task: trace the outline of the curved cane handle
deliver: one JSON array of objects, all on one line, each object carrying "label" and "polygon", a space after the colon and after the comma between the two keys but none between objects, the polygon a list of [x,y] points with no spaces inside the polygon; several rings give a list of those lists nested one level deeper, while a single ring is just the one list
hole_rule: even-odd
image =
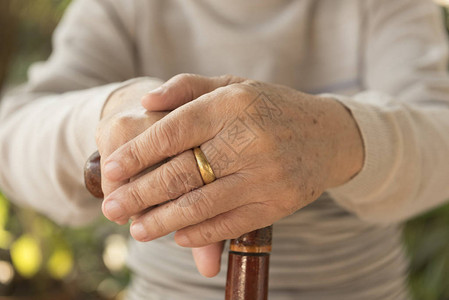
[{"label": "curved cane handle", "polygon": [[101,157],[98,151],[96,151],[89,157],[85,164],[84,169],[84,177],[85,185],[88,191],[94,196],[98,198],[103,198],[104,196],[101,186],[101,166],[100,161]]},{"label": "curved cane handle", "polygon": [[[229,255],[225,300],[266,300],[268,293],[268,281],[269,257],[271,250],[272,225],[243,235],[236,239],[231,240]],[[90,156],[85,165],[84,172],[85,185],[88,191],[94,196],[98,198],[103,198],[103,193],[101,187],[101,171],[100,156],[98,150]]]}]

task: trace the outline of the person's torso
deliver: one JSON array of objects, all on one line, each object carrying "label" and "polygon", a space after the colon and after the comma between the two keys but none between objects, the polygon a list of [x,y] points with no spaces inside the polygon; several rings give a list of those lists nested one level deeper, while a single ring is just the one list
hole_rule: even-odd
[{"label": "person's torso", "polygon": [[[343,95],[351,95],[363,90],[363,55],[364,1],[352,0],[327,1],[323,0],[216,1],[174,0],[139,1],[136,18],[132,22],[140,24],[134,28],[137,76],[154,76],[165,80],[179,73],[194,73],[210,76],[231,74],[257,80],[281,84],[309,93],[337,93]],[[334,300],[339,299],[406,299],[404,288],[406,264],[400,240],[400,226],[383,227],[367,224],[342,208],[325,194],[318,201],[275,223],[270,273],[270,299]],[[197,272],[189,249],[178,247],[171,235],[148,243],[132,242],[129,263],[136,275],[128,299],[222,299],[224,290],[227,256],[223,255],[221,274],[214,278],[206,279]]]}]

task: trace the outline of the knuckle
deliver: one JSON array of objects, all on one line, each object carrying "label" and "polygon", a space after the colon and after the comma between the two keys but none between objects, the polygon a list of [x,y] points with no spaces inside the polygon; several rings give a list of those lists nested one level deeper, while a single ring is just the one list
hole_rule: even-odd
[{"label": "knuckle", "polygon": [[172,78],[176,79],[176,81],[183,83],[188,83],[191,79],[196,77],[197,75],[190,73],[181,73],[176,75]]},{"label": "knuckle", "polygon": [[197,190],[187,194],[189,198],[190,196],[189,203],[191,203],[191,205],[192,209],[197,219],[199,217],[203,219],[209,218],[213,216],[213,213],[214,209],[209,197],[207,197],[204,193],[199,190]]},{"label": "knuckle", "polygon": [[168,121],[166,122],[159,122],[154,125],[154,130],[150,132],[150,138],[152,145],[153,151],[155,151],[158,155],[163,157],[167,156],[171,157],[178,153],[174,152],[174,147],[177,143],[177,136],[176,131],[172,122]]},{"label": "knuckle", "polygon": [[198,75],[190,73],[182,73],[179,75],[179,79],[178,79],[181,83],[190,84],[199,77]]},{"label": "knuckle", "polygon": [[185,193],[189,192],[195,188],[200,185],[193,179],[193,175],[187,172],[186,163],[179,159],[175,159],[169,162],[162,169],[158,176],[158,181],[161,185],[163,189],[167,192],[170,199],[174,199]]},{"label": "knuckle", "polygon": [[156,173],[156,181],[157,183],[163,191],[166,191],[168,200],[176,199],[179,195],[180,192],[178,183],[176,182],[176,178],[173,178],[169,167],[164,167],[161,171]]},{"label": "knuckle", "polygon": [[181,179],[179,175],[185,173],[186,169],[185,163],[181,158],[177,157],[174,159],[173,159],[167,164],[166,169],[167,174],[171,176],[170,177],[178,179],[178,180]]},{"label": "knuckle", "polygon": [[151,218],[152,222],[151,230],[154,232],[156,232],[161,235],[162,235],[168,231],[168,229],[164,222],[160,217],[158,214],[154,214]]},{"label": "knuckle", "polygon": [[221,84],[225,86],[232,84],[239,83],[245,81],[245,79],[241,77],[232,75],[230,74],[225,74],[220,76],[217,77],[218,81],[223,83]]},{"label": "knuckle", "polygon": [[190,205],[190,207],[187,205],[183,205],[182,203],[184,199],[182,199],[181,202],[177,202],[175,208],[176,206],[176,214],[179,218],[179,221],[186,225],[191,225],[197,223],[196,221],[198,218],[197,214],[196,216],[196,212]]},{"label": "knuckle", "polygon": [[230,224],[227,219],[221,219],[218,223],[216,227],[215,226],[216,234],[220,237],[227,238],[227,239],[240,237],[241,234],[238,229],[238,227],[236,223]]},{"label": "knuckle", "polygon": [[256,80],[247,79],[241,84],[243,84],[254,93],[256,93],[258,94],[264,90],[264,83]]},{"label": "knuckle", "polygon": [[127,116],[122,114],[119,114],[108,118],[107,121],[102,121],[98,126],[96,131],[95,138],[96,142],[99,147],[103,147],[107,145],[113,145],[116,147],[125,143],[128,142],[131,137],[128,133],[130,128],[132,129],[134,124],[134,120],[131,116]]},{"label": "knuckle", "polygon": [[147,202],[140,186],[135,184],[131,184],[127,191],[129,195],[133,201],[134,205],[132,206],[136,206],[137,209],[143,209],[147,207]]},{"label": "knuckle", "polygon": [[129,146],[126,151],[127,151],[126,155],[134,167],[140,170],[144,169],[146,167],[145,160],[146,155],[145,151],[142,150],[144,149],[148,149],[147,147],[143,146],[141,141],[130,142]]},{"label": "knuckle", "polygon": [[184,220],[189,221],[189,223],[193,223],[204,220],[204,219],[208,218],[211,214],[212,209],[207,199],[202,192],[193,191],[190,193],[186,194],[181,198],[179,200],[177,204],[178,209],[180,209],[180,215],[182,215]]},{"label": "knuckle", "polygon": [[250,79],[246,79],[243,83],[245,85],[249,87],[254,87],[260,85],[260,82],[255,80]]},{"label": "knuckle", "polygon": [[247,97],[247,96],[252,94],[253,90],[252,87],[251,87],[246,84],[242,83],[238,83],[233,85],[235,93],[236,93],[241,97]]},{"label": "knuckle", "polygon": [[183,86],[181,87],[186,87],[186,92],[190,93],[189,98],[193,100],[194,98],[194,93],[192,87],[193,86],[195,86],[198,81],[199,81],[200,77],[199,75],[188,73],[183,73],[174,77],[175,79],[176,85]]},{"label": "knuckle", "polygon": [[165,190],[169,199],[174,199],[178,197],[182,193],[183,187],[183,182],[180,175],[179,176],[175,168],[171,162],[166,165],[162,169],[158,174],[157,182],[159,183],[163,190]]},{"label": "knuckle", "polygon": [[246,106],[251,104],[254,101],[255,97],[255,92],[254,88],[245,84],[241,83],[233,84],[233,88],[234,92],[233,96]]},{"label": "knuckle", "polygon": [[111,118],[111,119],[108,126],[111,132],[114,133],[120,133],[124,131],[128,128],[134,125],[134,119],[132,116],[121,113],[122,114],[118,114]]}]

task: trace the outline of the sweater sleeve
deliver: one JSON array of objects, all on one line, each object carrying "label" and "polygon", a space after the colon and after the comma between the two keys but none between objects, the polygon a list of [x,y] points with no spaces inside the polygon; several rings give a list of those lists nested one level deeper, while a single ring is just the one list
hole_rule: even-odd
[{"label": "sweater sleeve", "polygon": [[363,78],[366,91],[352,97],[334,96],[351,111],[359,127],[365,145],[365,163],[360,173],[347,183],[329,191],[339,204],[358,215],[362,219],[373,222],[386,223],[399,222],[439,205],[449,198],[449,77],[447,72],[448,54],[448,47],[440,10],[429,0],[412,0],[384,1],[374,0],[368,2],[363,72]]},{"label": "sweater sleeve", "polygon": [[[89,195],[84,186],[83,173],[83,165],[90,154],[96,149],[95,134],[103,105],[110,94],[115,90],[129,83],[127,79],[137,77],[132,37],[132,28],[121,22],[121,16],[127,9],[120,10],[116,7],[118,2],[106,0],[77,0],[71,5],[54,35],[54,50],[48,61],[33,66],[30,71],[28,84],[6,96],[2,100],[0,108],[0,156],[1,160],[0,185],[3,192],[12,200],[21,205],[30,206],[60,223],[70,225],[84,224],[100,214],[100,201]],[[155,88],[161,82],[154,79],[147,89]]]}]

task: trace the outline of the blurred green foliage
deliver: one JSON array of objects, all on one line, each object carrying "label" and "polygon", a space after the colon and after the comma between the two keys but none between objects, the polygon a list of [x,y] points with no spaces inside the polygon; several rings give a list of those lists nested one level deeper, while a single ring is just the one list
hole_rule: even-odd
[{"label": "blurred green foliage", "polygon": [[[129,271],[116,259],[118,251],[123,253],[124,241],[129,228],[116,226],[102,219],[87,227],[78,229],[64,228],[58,226],[46,218],[28,209],[19,208],[9,203],[0,194],[0,295],[31,296],[27,299],[120,299],[119,292],[125,288],[129,281]],[[409,282],[413,298],[417,300],[449,300],[449,204],[408,222],[404,231],[404,242],[411,259]],[[14,21],[8,30],[16,31],[14,57],[10,64],[10,70],[7,81],[8,85],[14,85],[24,80],[29,66],[32,62],[45,59],[51,51],[50,38],[55,26],[71,0],[28,0],[26,1],[10,1],[10,8]],[[449,31],[449,9],[443,9],[445,14]]]},{"label": "blurred green foliage", "polygon": [[444,300],[449,299],[449,204],[442,207],[408,222],[404,232],[404,241],[411,258],[409,284],[415,300]]}]

